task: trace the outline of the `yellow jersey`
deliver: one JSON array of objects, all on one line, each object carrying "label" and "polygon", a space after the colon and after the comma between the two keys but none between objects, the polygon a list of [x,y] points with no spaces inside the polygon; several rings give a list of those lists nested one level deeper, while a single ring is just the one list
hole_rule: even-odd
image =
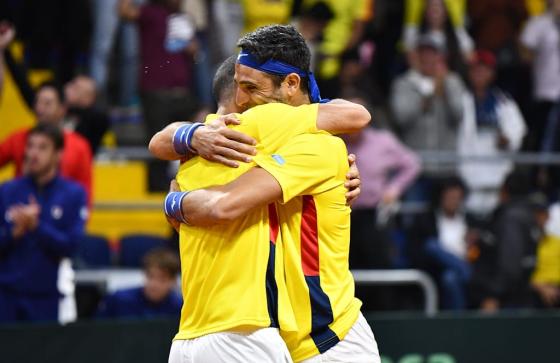
[{"label": "yellow jersey", "polygon": [[334,18],[329,22],[324,31],[323,40],[320,46],[321,53],[326,56],[321,62],[317,70],[322,77],[329,79],[337,76],[340,71],[340,61],[338,58],[347,47],[348,43],[351,38],[355,21],[369,21],[373,16],[373,0],[355,0],[351,1],[331,0],[303,0],[303,6],[307,9],[320,2],[325,2],[334,14]]},{"label": "yellow jersey", "polygon": [[[253,210],[245,216],[229,224],[203,228],[182,224],[180,230],[180,249],[183,304],[179,329],[175,339],[191,339],[207,334],[222,331],[251,329],[265,327],[279,327],[285,330],[295,330],[296,326],[285,285],[282,243],[275,206],[271,205]],[[238,116],[242,123],[234,129],[256,138],[258,143],[256,147],[259,154],[270,154],[295,136],[303,133],[316,131],[318,104],[294,107],[278,103],[274,103],[255,107]],[[205,160],[197,156],[180,165],[176,178],[182,191],[222,185],[232,181],[253,167],[256,163],[241,163],[240,168],[231,168]]]},{"label": "yellow jersey", "polygon": [[344,181],[348,170],[347,151],[342,140],[323,132],[312,134],[301,134],[269,156],[259,155],[255,160],[258,165],[269,172],[280,184],[283,194],[282,203],[277,204],[285,256],[284,262],[287,288],[298,326],[297,332],[280,330],[294,361],[301,361],[326,351],[344,338],[358,317],[361,303],[354,295],[354,281],[349,269],[348,259],[350,236],[350,209],[346,204]]},{"label": "yellow jersey", "polygon": [[536,283],[560,285],[560,237],[550,235],[546,235],[539,243],[537,249],[537,261],[535,269],[532,275],[532,282]]}]

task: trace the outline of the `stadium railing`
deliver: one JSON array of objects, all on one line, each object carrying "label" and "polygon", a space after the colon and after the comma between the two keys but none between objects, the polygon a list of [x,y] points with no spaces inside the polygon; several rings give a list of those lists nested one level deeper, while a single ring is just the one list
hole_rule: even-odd
[{"label": "stadium railing", "polygon": [[424,298],[424,311],[426,315],[431,316],[435,315],[438,310],[438,291],[434,280],[426,273],[420,270],[410,269],[398,269],[396,270],[352,270],[355,282],[358,285],[396,286],[401,285],[417,285],[422,289]]},{"label": "stadium railing", "polygon": [[[435,315],[438,310],[438,294],[436,286],[432,278],[427,274],[420,270],[406,269],[401,270],[354,270],[352,271],[356,284],[363,285],[391,286],[408,285],[416,285],[420,287],[423,292],[424,300],[424,311],[426,315],[431,316]],[[139,286],[143,284],[144,280],[144,275],[141,269],[99,269],[91,270],[85,269],[75,271],[75,280],[77,284],[95,284],[102,287],[103,290],[110,293],[120,289]],[[180,286],[179,280],[177,285]]]}]

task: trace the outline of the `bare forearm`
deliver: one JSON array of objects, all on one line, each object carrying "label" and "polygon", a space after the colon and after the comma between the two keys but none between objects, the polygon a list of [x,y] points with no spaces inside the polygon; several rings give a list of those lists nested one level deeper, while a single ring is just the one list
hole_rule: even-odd
[{"label": "bare forearm", "polygon": [[149,151],[157,158],[163,160],[179,160],[184,158],[186,156],[178,154],[175,150],[173,146],[173,136],[176,130],[181,126],[188,122],[176,122],[171,124],[170,124],[160,131],[154,135],[152,137],[149,144]]},{"label": "bare forearm", "polygon": [[328,132],[332,134],[340,134],[357,132],[367,126],[371,119],[371,115],[364,106],[341,99],[335,99],[328,103],[320,104],[317,119],[317,128]]},{"label": "bare forearm", "polygon": [[225,185],[191,191],[182,201],[182,213],[188,223],[197,226],[206,226],[218,224],[225,224],[242,217],[255,208],[261,207],[280,199],[282,196],[282,190],[276,179],[263,169],[255,167],[237,179]]},{"label": "bare forearm", "polygon": [[223,190],[209,189],[201,189],[190,192],[182,201],[182,212],[188,224],[196,226],[208,226],[227,223],[229,220],[220,213],[221,201],[227,198],[227,194]]}]

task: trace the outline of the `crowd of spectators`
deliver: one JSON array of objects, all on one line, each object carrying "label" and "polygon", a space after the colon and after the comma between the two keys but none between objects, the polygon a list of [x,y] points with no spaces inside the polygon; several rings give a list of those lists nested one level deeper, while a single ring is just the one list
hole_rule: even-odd
[{"label": "crowd of spectators", "polygon": [[[60,156],[60,176],[79,183],[92,203],[91,184],[92,159],[100,152],[106,132],[116,132],[117,141],[146,145],[148,138],[172,120],[200,120],[215,107],[210,91],[210,81],[217,64],[235,52],[238,35],[269,23],[294,24],[310,45],[312,65],[324,98],[344,97],[371,109],[374,123],[359,134],[343,136],[349,151],[356,154],[363,182],[362,194],[353,207],[350,266],[359,269],[407,267],[420,268],[431,274],[441,290],[441,307],[456,310],[471,308],[492,311],[504,308],[557,307],[560,303],[560,207],[552,205],[558,198],[560,171],[542,155],[559,151],[560,84],[560,0],[277,0],[102,0],[48,1],[27,0],[0,4],[0,96],[4,69],[8,70],[36,118],[37,127],[16,132],[0,142],[0,166],[14,161],[17,175],[33,175],[26,165],[30,136],[58,130],[65,142]],[[18,236],[5,237],[7,227],[1,227],[0,254],[0,275],[23,241],[37,239],[37,216],[27,216],[25,226],[19,229],[15,210],[6,225],[15,224]],[[149,161],[149,189],[164,190],[168,187],[168,164]],[[106,315],[117,308],[119,298],[149,299],[149,288],[109,296],[99,314]],[[0,278],[0,294],[14,294],[18,316],[28,317],[25,299]],[[49,69],[53,80],[32,88],[21,73]],[[49,201],[39,196],[32,201],[23,197],[18,208],[32,209]],[[534,153],[529,164],[517,165],[510,157],[522,152]],[[131,123],[137,138],[119,134],[120,123]],[[10,211],[10,195],[0,194],[0,211]],[[19,57],[9,44],[22,44],[25,50]],[[164,273],[173,279],[174,269],[165,266]],[[68,257],[68,251],[59,252],[58,261]],[[145,269],[149,277],[152,272],[151,261]]]}]

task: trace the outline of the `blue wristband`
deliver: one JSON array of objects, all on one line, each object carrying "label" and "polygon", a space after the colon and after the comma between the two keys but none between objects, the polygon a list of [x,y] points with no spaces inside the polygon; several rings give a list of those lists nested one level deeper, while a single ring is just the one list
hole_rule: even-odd
[{"label": "blue wristband", "polygon": [[164,208],[165,214],[169,217],[173,218],[182,223],[187,223],[183,215],[181,205],[182,205],[182,201],[185,196],[189,194],[189,192],[169,192],[165,199],[164,204]]},{"label": "blue wristband", "polygon": [[186,145],[187,149],[193,153],[197,153],[192,146],[192,141],[194,134],[194,133],[199,127],[204,126],[204,124],[199,122],[195,123],[193,123],[190,128],[186,135]]},{"label": "blue wristband", "polygon": [[198,123],[187,124],[180,126],[175,132],[172,139],[173,147],[176,153],[182,155],[186,155],[188,151],[195,153],[197,152],[192,148],[192,140],[195,130],[199,127],[205,125],[202,123],[196,122]]},{"label": "blue wristband", "polygon": [[190,128],[192,124],[186,124],[181,126],[175,131],[175,132],[172,139],[173,145],[173,147],[176,153],[180,155],[186,155],[188,151],[185,140],[186,140],[186,134]]}]

